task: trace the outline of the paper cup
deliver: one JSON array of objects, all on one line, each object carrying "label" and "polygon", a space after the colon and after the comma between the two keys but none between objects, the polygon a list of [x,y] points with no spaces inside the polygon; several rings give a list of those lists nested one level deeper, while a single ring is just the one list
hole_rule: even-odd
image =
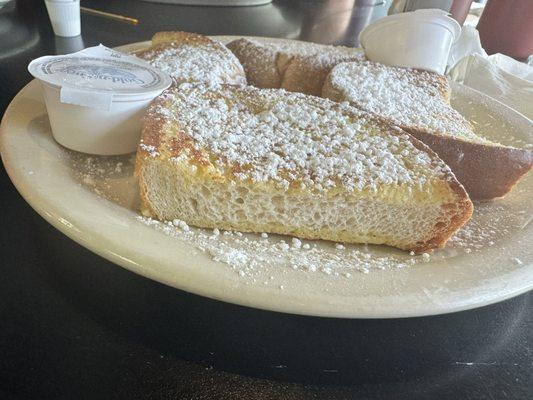
[{"label": "paper cup", "polygon": [[370,60],[388,65],[422,69],[444,74],[450,50],[453,43],[459,37],[461,29],[458,23],[447,15],[445,11],[434,9],[430,9],[393,15],[381,19],[370,25],[361,32],[359,39],[367,57]]},{"label": "paper cup", "polygon": [[48,11],[49,16],[55,35],[65,37],[73,37],[81,34],[80,11],[80,0],[68,0],[64,1],[58,0],[45,0],[46,7]]}]

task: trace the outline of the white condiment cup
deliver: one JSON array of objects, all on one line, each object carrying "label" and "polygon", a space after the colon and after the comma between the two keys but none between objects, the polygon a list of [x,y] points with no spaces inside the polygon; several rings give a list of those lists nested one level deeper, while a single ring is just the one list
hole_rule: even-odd
[{"label": "white condiment cup", "polygon": [[369,60],[389,65],[414,68],[427,70],[443,74],[445,71],[451,46],[459,36],[461,30],[460,25],[443,10],[433,9],[425,9],[412,12],[397,14],[380,19],[367,27],[360,33],[359,40]]},{"label": "white condiment cup", "polygon": [[132,56],[116,52],[101,45],[65,56],[46,56],[32,61],[28,67],[29,72],[40,81],[54,139],[65,147],[81,152],[100,155],[114,155],[130,153],[136,150],[141,132],[141,118],[148,104],[172,83],[169,76],[153,68],[145,62]]},{"label": "white condiment cup", "polygon": [[69,37],[77,36],[81,34],[80,11],[80,0],[45,0],[45,2],[54,33],[58,36]]}]

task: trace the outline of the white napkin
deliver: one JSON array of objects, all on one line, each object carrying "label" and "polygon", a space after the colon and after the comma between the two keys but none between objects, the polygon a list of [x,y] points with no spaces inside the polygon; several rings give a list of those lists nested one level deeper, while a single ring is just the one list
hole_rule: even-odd
[{"label": "white napkin", "polygon": [[489,56],[482,47],[480,42],[479,33],[475,27],[471,26],[463,26],[459,37],[452,46],[448,59],[448,68],[452,67],[465,57],[471,55],[478,54],[485,58]]},{"label": "white napkin", "polygon": [[453,80],[464,84],[488,95],[514,109],[533,120],[533,67],[515,60],[502,54],[487,55],[480,45],[478,32],[472,27],[465,26],[459,39],[450,52],[448,75]]}]

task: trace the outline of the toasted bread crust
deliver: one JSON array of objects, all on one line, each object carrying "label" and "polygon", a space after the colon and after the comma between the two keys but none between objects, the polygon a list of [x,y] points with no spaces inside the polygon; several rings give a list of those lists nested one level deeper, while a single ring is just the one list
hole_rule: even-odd
[{"label": "toasted bread crust", "polygon": [[[240,62],[245,72],[248,83],[259,88],[277,88],[281,87],[282,75],[282,68],[279,54],[265,47],[254,46],[252,42],[244,38],[232,41],[225,46],[230,49]],[[253,58],[248,55],[253,53]]]},{"label": "toasted bread crust", "polygon": [[[453,173],[447,173],[447,177],[451,190],[458,196],[455,202],[443,205],[443,207],[450,216],[450,222],[446,225],[436,225],[432,235],[425,241],[417,244],[413,251],[420,253],[434,249],[443,248],[452,235],[467,222],[471,218],[473,211],[473,204],[467,192],[463,186]],[[438,154],[434,151],[426,144],[415,137],[411,137],[411,142],[414,146],[427,152],[433,159],[439,159]]]},{"label": "toasted bread crust", "polygon": [[[320,50],[314,50],[315,54],[299,54],[286,49],[265,46],[260,43],[243,38],[231,42],[226,45],[236,56],[243,65],[249,84],[262,88],[281,88],[294,92],[320,96],[327,75],[334,66],[342,62],[359,60],[364,57],[363,53],[355,49],[339,46],[315,45],[322,46]],[[301,45],[312,46],[308,42]]]},{"label": "toasted bread crust", "polygon": [[451,169],[457,178],[463,185],[473,200],[488,200],[501,197],[508,193],[521,177],[531,170],[533,163],[533,152],[521,149],[502,146],[493,146],[470,142],[451,137],[433,134],[429,132],[406,127],[402,128],[421,141],[427,144]]},{"label": "toasted bread crust", "polygon": [[320,96],[326,79],[331,69],[341,62],[352,61],[358,60],[362,56],[352,56],[336,57],[329,60],[326,59],[319,63],[315,62],[316,56],[302,56],[296,55],[291,57],[290,61],[283,73],[283,78],[280,87],[289,91],[295,92],[299,92],[316,96]]},{"label": "toasted bread crust", "polygon": [[196,43],[209,44],[214,43],[212,39],[206,36],[199,34],[190,32],[178,31],[162,31],[154,34],[152,38],[152,46],[157,46],[163,44],[170,44],[175,43],[179,44],[188,43]]}]

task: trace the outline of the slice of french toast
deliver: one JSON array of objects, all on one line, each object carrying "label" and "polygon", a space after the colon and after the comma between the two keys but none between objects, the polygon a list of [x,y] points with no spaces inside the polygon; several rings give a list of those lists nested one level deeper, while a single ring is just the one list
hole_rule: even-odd
[{"label": "slice of french toast", "polygon": [[227,47],[235,54],[243,66],[249,84],[261,88],[283,88],[290,91],[320,96],[325,79],[332,68],[340,62],[358,60],[364,58],[364,54],[361,49],[339,46],[325,45],[313,43],[284,40],[262,42],[245,38],[241,38],[228,43]]},{"label": "slice of french toast", "polygon": [[213,39],[199,34],[179,31],[159,32],[152,37],[152,47],[136,53],[137,56],[147,61],[153,66],[169,74],[177,84],[185,82],[203,82],[209,84],[233,84],[237,85],[246,84],[246,77],[239,60],[221,43]]},{"label": "slice of french toast", "polygon": [[451,235],[469,219],[472,213],[472,204],[464,189],[444,162],[424,144],[398,128],[344,103],[282,90],[224,85],[215,88],[199,84],[183,84],[166,91],[153,102],[146,114],[136,162],[136,175],[139,179],[142,208],[145,214],[163,220],[179,219],[199,227],[285,234],[311,239],[323,239],[341,242],[383,244],[420,252],[442,247]]},{"label": "slice of french toast", "polygon": [[446,77],[435,73],[398,67],[392,67],[368,61],[360,61],[339,64],[332,69],[325,82],[322,93],[324,97],[340,102],[345,101],[365,111],[370,112],[400,127],[426,144],[447,163],[473,200],[487,200],[503,196],[511,189],[520,178],[530,170],[533,164],[533,152],[511,147],[492,142],[475,134],[470,123],[449,105],[450,88]]}]

